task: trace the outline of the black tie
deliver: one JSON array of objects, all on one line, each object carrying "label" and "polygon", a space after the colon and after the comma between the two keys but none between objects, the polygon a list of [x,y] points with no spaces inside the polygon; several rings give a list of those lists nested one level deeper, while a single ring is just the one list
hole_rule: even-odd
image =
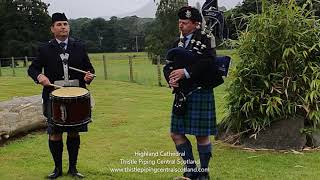
[{"label": "black tie", "polygon": [[60,44],[59,42],[59,45],[61,49],[65,50],[66,43],[65,42],[61,42]]},{"label": "black tie", "polygon": [[185,35],[183,40],[185,43],[188,39]]},{"label": "black tie", "polygon": [[185,35],[183,39],[184,45],[185,48],[187,44],[186,43],[188,39]]}]

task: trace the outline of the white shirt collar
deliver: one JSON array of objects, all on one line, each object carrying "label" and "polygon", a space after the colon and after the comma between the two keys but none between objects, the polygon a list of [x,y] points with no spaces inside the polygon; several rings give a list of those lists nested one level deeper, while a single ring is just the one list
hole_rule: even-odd
[{"label": "white shirt collar", "polygon": [[58,42],[59,45],[61,42],[67,43],[65,44],[68,45],[68,37],[65,41],[61,41],[58,39],[55,40]]},{"label": "white shirt collar", "polygon": [[190,34],[185,37],[189,39],[187,40],[190,40],[193,34],[193,33]]},{"label": "white shirt collar", "polygon": [[189,35],[185,36],[187,38],[185,42],[185,48],[189,45],[191,38],[193,35],[193,33],[190,33],[192,34],[187,34]]}]

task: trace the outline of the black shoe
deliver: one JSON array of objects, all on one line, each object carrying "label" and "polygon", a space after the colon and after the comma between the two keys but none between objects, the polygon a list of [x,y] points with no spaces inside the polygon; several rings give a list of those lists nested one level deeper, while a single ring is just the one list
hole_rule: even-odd
[{"label": "black shoe", "polygon": [[70,175],[74,177],[80,178],[84,178],[85,176],[78,172],[78,171],[75,167],[73,168],[69,168],[68,173]]},{"label": "black shoe", "polygon": [[210,180],[209,174],[206,172],[205,173],[201,173],[198,178],[197,180]]},{"label": "black shoe", "polygon": [[62,176],[62,169],[58,168],[55,168],[53,172],[46,177],[49,179],[55,179],[59,177],[60,176]]},{"label": "black shoe", "polygon": [[193,180],[197,180],[198,176],[198,174],[194,172],[185,172],[184,174],[183,172],[183,177]]}]

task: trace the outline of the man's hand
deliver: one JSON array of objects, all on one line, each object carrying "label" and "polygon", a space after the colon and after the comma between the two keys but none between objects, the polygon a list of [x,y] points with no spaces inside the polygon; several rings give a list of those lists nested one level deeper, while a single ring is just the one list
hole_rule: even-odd
[{"label": "man's hand", "polygon": [[175,81],[179,81],[181,79],[185,78],[185,76],[184,69],[177,69],[173,71],[172,71],[169,76],[170,80],[171,80],[171,79]]},{"label": "man's hand", "polygon": [[179,83],[177,82],[171,81],[170,79],[169,84],[169,86],[173,88],[175,88],[179,87]]},{"label": "man's hand", "polygon": [[48,86],[52,83],[50,81],[45,75],[41,74],[40,75],[39,74],[37,78],[39,83],[43,86]]},{"label": "man's hand", "polygon": [[174,87],[179,87],[178,81],[184,78],[185,78],[185,76],[184,69],[178,69],[173,71],[172,71],[169,76],[170,80],[169,79],[169,84],[170,86],[176,88]]},{"label": "man's hand", "polygon": [[87,83],[91,82],[94,78],[93,74],[89,71],[87,71],[84,78],[85,82]]}]

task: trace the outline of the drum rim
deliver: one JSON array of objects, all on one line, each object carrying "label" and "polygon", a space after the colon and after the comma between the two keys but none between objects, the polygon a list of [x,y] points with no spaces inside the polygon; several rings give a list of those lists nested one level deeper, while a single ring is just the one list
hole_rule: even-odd
[{"label": "drum rim", "polygon": [[63,100],[80,99],[84,97],[90,98],[91,97],[89,92],[85,94],[80,96],[68,96],[64,97],[60,96],[56,96],[50,93],[50,100],[55,100],[59,99]]}]

